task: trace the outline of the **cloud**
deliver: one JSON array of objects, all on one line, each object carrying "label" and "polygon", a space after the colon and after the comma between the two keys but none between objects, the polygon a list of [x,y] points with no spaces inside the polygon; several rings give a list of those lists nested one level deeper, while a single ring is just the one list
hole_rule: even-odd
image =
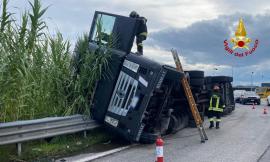
[{"label": "cloud", "polygon": [[[178,49],[181,55],[181,59],[186,69],[201,69],[206,71],[207,75],[230,75],[234,74],[239,83],[249,83],[251,71],[254,71],[254,76],[265,79],[257,80],[270,81],[268,77],[269,69],[268,47],[270,43],[270,24],[268,23],[270,19],[270,1],[266,0],[259,0],[255,1],[249,0],[245,1],[221,0],[211,1],[213,0],[183,0],[179,1],[171,0],[128,0],[124,1],[120,0],[56,0],[41,0],[43,6],[50,6],[46,13],[45,18],[51,31],[56,29],[63,33],[64,37],[70,40],[74,43],[78,36],[89,31],[93,15],[95,10],[104,11],[122,15],[128,15],[130,11],[135,10],[148,19],[148,28],[151,33],[147,41],[145,41],[145,52],[146,56],[165,63],[173,65],[173,61],[170,54],[169,50],[173,47]],[[240,17],[243,17],[249,35],[253,40],[258,38],[260,42],[259,46],[255,54],[251,56],[239,59],[232,56],[228,56],[224,50],[223,43],[224,39],[230,39],[231,35],[234,31]],[[22,13],[24,8],[29,8],[28,0],[11,0],[9,9],[13,12]],[[218,67],[218,71],[213,70]]]},{"label": "cloud", "polygon": [[[270,13],[265,13],[254,15],[243,13],[236,13],[231,15],[221,15],[214,19],[210,20],[204,20],[196,22],[184,28],[169,28],[156,32],[151,33],[149,39],[146,43],[149,47],[154,46],[158,49],[167,51],[171,48],[176,48],[181,54],[188,69],[201,69],[205,71],[207,75],[223,75],[234,76],[235,80],[235,84],[251,84],[251,73],[253,71],[254,83],[265,82],[270,81],[269,73],[270,71],[270,62],[269,51],[270,37],[265,33],[270,33],[270,23],[266,23],[270,21]],[[230,40],[234,33],[240,17],[244,19],[248,35],[252,40],[259,39],[259,46],[253,55],[242,58],[238,58],[229,54],[224,50],[223,41],[226,39]],[[159,59],[165,60],[163,57]],[[249,45],[252,47],[253,43]],[[157,54],[155,57],[159,58]],[[217,71],[213,70],[217,68]]]},{"label": "cloud", "polygon": [[[179,49],[182,55],[190,59],[187,61],[190,63],[195,63],[197,62],[209,64],[210,63],[229,65],[237,64],[247,66],[256,64],[268,58],[268,46],[270,42],[270,38],[266,33],[270,33],[270,24],[265,22],[270,21],[270,14],[251,15],[245,14],[234,14],[236,15],[223,16],[219,16],[218,18],[210,20],[205,20],[198,22],[194,23],[186,28],[170,28],[157,32],[152,33],[148,42],[149,46],[155,45],[160,47],[166,49],[173,47]],[[253,55],[247,57],[241,58],[237,58],[234,56],[228,55],[224,48],[223,41],[226,39],[230,40],[231,35],[236,28],[237,23],[240,17],[243,17],[246,27],[248,35],[252,40],[259,39],[259,47]],[[254,46],[251,42],[250,47]]]}]

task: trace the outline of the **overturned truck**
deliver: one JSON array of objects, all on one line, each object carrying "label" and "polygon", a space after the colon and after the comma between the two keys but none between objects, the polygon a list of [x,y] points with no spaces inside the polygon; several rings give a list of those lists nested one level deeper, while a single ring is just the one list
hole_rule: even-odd
[{"label": "overturned truck", "polygon": [[184,73],[177,72],[175,68],[165,65],[160,64],[144,57],[135,55],[131,50],[135,36],[136,27],[138,26],[139,20],[117,15],[100,12],[96,12],[90,33],[89,41],[90,50],[94,51],[98,48],[96,43],[97,29],[97,21],[101,21],[100,23],[105,24],[103,31],[106,31],[108,35],[117,35],[116,46],[111,49],[111,58],[109,68],[111,73],[109,78],[103,78],[98,82],[93,101],[91,112],[93,119],[103,123],[129,140],[149,143],[154,142],[157,136],[175,132],[187,126],[189,118],[188,110],[186,104],[181,104],[181,102],[186,102],[184,92],[180,84],[180,79],[184,77]]},{"label": "overturned truck", "polygon": [[[131,51],[137,28],[140,20],[123,16],[96,11],[94,16],[89,37],[89,48],[91,52],[98,52],[98,54],[106,53],[105,51],[110,51],[111,58],[108,67],[110,71],[109,77],[104,77],[98,81],[92,102],[91,109],[91,115],[93,119],[105,124],[107,127],[121,135],[128,140],[133,141],[147,143],[153,143],[158,136],[176,132],[186,127],[193,120],[190,113],[187,100],[182,86],[179,80],[184,77],[188,72],[184,73],[178,72],[175,68],[155,62],[142,56],[138,56]],[[208,92],[203,72],[194,72],[189,72],[190,77],[190,83],[193,89],[193,93],[198,99],[196,100],[202,117],[204,117],[204,113],[208,103]],[[102,35],[102,44],[107,45],[111,35],[116,36],[112,47],[107,46],[101,47],[97,43],[97,37]]]}]

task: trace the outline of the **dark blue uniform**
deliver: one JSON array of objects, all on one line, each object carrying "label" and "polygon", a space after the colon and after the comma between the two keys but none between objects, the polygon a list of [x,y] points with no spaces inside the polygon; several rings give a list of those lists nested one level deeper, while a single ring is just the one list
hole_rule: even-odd
[{"label": "dark blue uniform", "polygon": [[136,36],[137,51],[141,54],[143,54],[143,43],[141,43],[145,40],[146,40],[148,32],[147,29],[147,24],[146,26],[147,19],[143,17],[139,17],[137,18],[139,21],[139,25],[137,29]]},{"label": "dark blue uniform", "polygon": [[[210,101],[208,112],[209,113],[208,116],[210,122],[210,126],[209,128],[215,127],[214,126],[214,121],[216,121],[216,126],[217,130],[219,128],[219,124],[221,121],[221,115],[225,106],[224,103],[223,99],[221,94],[217,92],[213,92],[211,96]],[[216,116],[216,120],[215,118]]]}]

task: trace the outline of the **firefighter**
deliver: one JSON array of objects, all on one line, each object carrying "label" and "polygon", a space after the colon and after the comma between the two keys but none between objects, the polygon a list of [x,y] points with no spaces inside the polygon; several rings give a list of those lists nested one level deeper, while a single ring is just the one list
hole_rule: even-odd
[{"label": "firefighter", "polygon": [[220,88],[218,84],[215,84],[213,88],[213,91],[210,99],[209,112],[209,116],[208,116],[210,123],[209,129],[210,127],[210,129],[214,127],[214,121],[216,121],[216,129],[219,129],[220,127],[221,117],[223,110],[225,107],[224,103],[223,98],[220,92]]},{"label": "firefighter", "polygon": [[140,17],[138,13],[136,11],[132,11],[129,16],[129,17],[138,19],[139,20],[139,24],[136,32],[136,37],[137,53],[139,55],[143,55],[143,41],[146,40],[148,32],[147,31],[147,24],[146,26],[147,19],[144,17]]}]

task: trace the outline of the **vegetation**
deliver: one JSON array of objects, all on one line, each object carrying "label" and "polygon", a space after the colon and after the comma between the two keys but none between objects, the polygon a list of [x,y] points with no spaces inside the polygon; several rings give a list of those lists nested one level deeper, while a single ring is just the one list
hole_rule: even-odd
[{"label": "vegetation", "polygon": [[[56,159],[61,157],[73,155],[79,152],[90,152],[103,151],[107,149],[110,149],[114,147],[118,147],[118,145],[109,144],[105,143],[116,138],[111,135],[104,134],[102,129],[92,131],[88,132],[86,138],[83,137],[83,133],[79,133],[72,135],[59,136],[54,138],[49,142],[43,140],[39,140],[31,142],[25,143],[23,144],[22,155],[18,157],[17,152],[16,145],[6,145],[0,147],[0,162],[11,161],[16,161],[20,162],[29,161],[55,161],[52,159]],[[125,143],[121,144],[122,145]]]},{"label": "vegetation", "polygon": [[90,102],[95,84],[102,76],[101,71],[106,68],[110,54],[100,55],[92,53],[88,50],[88,39],[86,35],[78,39],[75,48],[75,54],[72,58],[71,46],[69,41],[64,40],[62,35],[59,31],[53,36],[48,32],[48,28],[43,17],[48,8],[43,8],[39,0],[33,0],[33,2],[28,2],[32,9],[29,11],[25,11],[21,17],[20,24],[14,18],[13,14],[7,10],[8,0],[3,0],[1,7],[2,12],[0,20],[0,122],[5,122],[19,120],[40,118],[50,116],[58,116],[75,114],[80,113],[89,115]]}]

